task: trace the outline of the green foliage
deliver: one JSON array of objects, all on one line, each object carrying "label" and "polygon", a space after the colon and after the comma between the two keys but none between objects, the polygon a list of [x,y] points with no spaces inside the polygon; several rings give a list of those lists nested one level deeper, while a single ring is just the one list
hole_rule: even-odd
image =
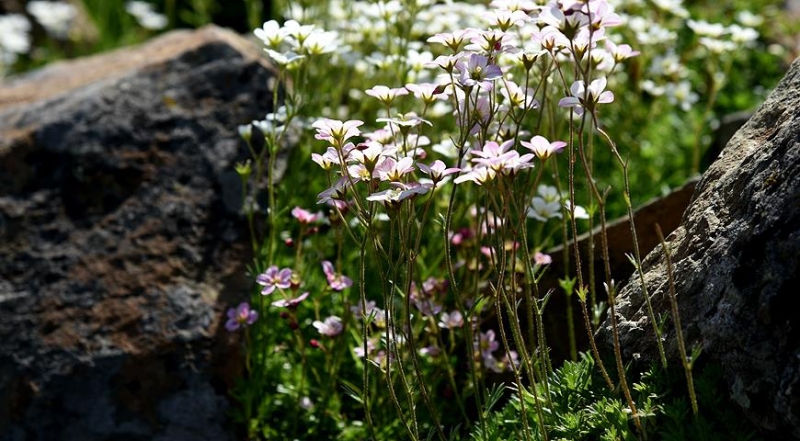
[{"label": "green foliage", "polygon": [[[685,388],[684,372],[678,367],[665,371],[658,365],[654,365],[643,373],[634,387],[637,404],[646,429],[646,439],[666,441],[701,440],[729,440],[752,441],[759,440],[753,428],[742,415],[728,403],[726,386],[721,380],[719,366],[707,366],[695,377],[701,414],[693,417]],[[553,373],[549,380],[551,405],[547,404],[543,398],[546,392],[542,385],[536,386],[543,408],[549,440],[635,440],[642,439],[630,417],[630,410],[618,391],[608,391],[590,356],[584,352],[578,362],[567,362]],[[470,440],[500,440],[519,439],[521,407],[516,394],[510,394],[510,399],[502,408],[488,413],[486,430],[476,425],[470,433]],[[528,388],[524,394],[531,426],[535,428],[536,414],[530,410],[536,401]],[[537,431],[535,439],[543,439]]]},{"label": "green foliage", "polygon": [[[701,414],[691,415],[683,372],[651,368],[632,384],[630,404],[621,385],[610,391],[591,355],[553,367],[547,341],[554,338],[542,323],[548,300],[563,295],[570,308],[585,303],[596,328],[611,299],[599,298],[590,276],[570,270],[560,276],[560,291],[538,287],[548,263],[542,252],[599,225],[601,215],[611,219],[680,184],[697,172],[716,123],[726,114],[755,107],[781,76],[786,59],[774,46],[798,28],[781,17],[777,0],[675,3],[673,9],[652,1],[613,2],[620,13],[634,21],[608,32],[608,38],[631,43],[640,54],[603,69],[579,50],[539,53],[529,65],[499,51],[499,41],[485,52],[504,69],[491,87],[470,85],[424,63],[451,52],[444,45],[427,43],[431,34],[486,26],[486,2],[365,2],[304,0],[274,2],[283,43],[264,43],[279,72],[272,102],[274,113],[241,128],[253,158],[239,168],[255,260],[248,273],[254,279],[269,268],[291,270],[291,281],[263,296],[256,285],[251,301],[260,318],[242,333],[246,374],[230,393],[240,406],[233,414],[247,439],[635,440],[646,439],[755,440],[753,432],[729,406],[716,369],[707,366],[695,377]],[[430,165],[435,158],[463,169],[465,153],[509,140],[513,151],[536,134],[567,143],[564,152],[530,161],[531,166],[477,185],[440,182],[428,192],[401,200],[378,201],[369,198],[423,180],[420,164]],[[344,140],[314,139],[311,124],[321,118],[364,121],[362,132],[385,130],[386,157],[421,160],[408,175],[390,184],[370,171],[355,177],[338,165],[321,171],[309,158],[324,153],[329,141],[339,164],[351,152],[368,150],[364,132],[353,136],[353,150],[345,150]],[[56,42],[36,37],[39,50],[21,58],[10,72],[22,71],[52,60],[142,41],[156,33],[142,28],[124,10],[122,0],[83,0],[83,5],[98,34],[93,40]],[[153,0],[172,28],[202,26],[239,6],[238,23],[260,28],[266,12],[261,1]],[[603,76],[615,99],[580,116],[558,104],[578,79],[586,84]],[[365,92],[378,84],[397,89],[411,83],[443,82],[452,96],[430,104],[406,93],[385,104]],[[346,209],[329,204],[308,210],[318,219],[300,223],[291,208],[317,207],[318,195],[344,176],[349,177]],[[734,22],[747,7],[763,14],[758,38],[731,47]],[[318,52],[300,44],[300,26],[289,45],[287,18],[326,29]],[[702,20],[726,25],[717,42],[728,49],[717,52],[694,27]],[[535,109],[517,105],[497,91],[509,92],[511,82],[539,101]],[[282,183],[273,182],[280,147],[293,143]],[[573,219],[565,203],[586,207],[587,219]],[[337,317],[341,332],[323,332],[326,318]],[[352,276],[353,286],[334,288],[331,282]],[[296,300],[306,291],[308,296],[292,306],[276,306],[272,302]],[[530,216],[536,197],[545,215]],[[528,42],[532,29],[519,30],[520,40]],[[322,261],[331,262],[333,273],[322,273]],[[487,106],[489,117],[476,110],[479,102]],[[655,29],[670,37],[651,38]],[[640,423],[631,418],[634,404]]]}]

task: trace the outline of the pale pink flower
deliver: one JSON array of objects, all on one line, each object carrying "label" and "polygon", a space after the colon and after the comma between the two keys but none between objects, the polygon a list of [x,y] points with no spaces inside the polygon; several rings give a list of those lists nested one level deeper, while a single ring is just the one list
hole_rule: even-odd
[{"label": "pale pink flower", "polygon": [[523,24],[532,20],[532,18],[522,10],[516,10],[512,11],[507,9],[497,9],[489,14],[489,24],[492,26],[498,26],[502,31],[506,31],[513,26]]},{"label": "pale pink flower", "polygon": [[313,326],[323,335],[330,337],[334,337],[340,334],[343,330],[343,326],[342,322],[340,318],[336,316],[331,316],[322,321],[317,320],[313,322]]},{"label": "pale pink flower", "polygon": [[338,291],[342,291],[348,287],[352,286],[353,282],[349,277],[339,274],[335,273],[333,264],[329,261],[322,261],[323,272],[324,272],[329,285],[333,290]]},{"label": "pale pink flower", "polygon": [[615,62],[619,63],[626,59],[639,55],[641,53],[638,51],[634,51],[629,44],[622,44],[618,45],[607,39],[606,43],[606,48],[613,58]]},{"label": "pale pink flower", "polygon": [[329,188],[325,190],[318,195],[318,204],[339,201],[344,201],[347,195],[348,189],[350,182],[348,178],[343,176],[338,180]]},{"label": "pale pink flower", "polygon": [[376,167],[375,170],[380,180],[385,181],[401,181],[404,176],[414,170],[413,159],[409,157],[405,157],[397,161],[390,157],[388,157]]},{"label": "pale pink flower", "polygon": [[386,86],[382,85],[377,85],[365,91],[365,95],[371,96],[377,99],[387,106],[391,105],[395,98],[399,96],[406,95],[409,93],[407,89],[403,88],[390,88]]},{"label": "pale pink flower", "polygon": [[441,181],[447,176],[451,174],[459,172],[461,170],[458,168],[447,168],[444,162],[440,160],[435,160],[430,166],[420,163],[417,164],[421,172],[429,176],[436,183]]},{"label": "pale pink flower", "polygon": [[430,189],[430,185],[422,184],[414,182],[410,183],[391,182],[392,188],[380,192],[374,193],[367,197],[367,200],[375,202],[382,202],[388,206],[393,206],[398,204],[404,200],[411,198],[417,195],[427,193]]},{"label": "pale pink flower", "polygon": [[350,120],[343,122],[343,121],[324,118],[313,123],[311,126],[318,130],[315,138],[319,140],[324,140],[329,142],[338,148],[343,145],[345,141],[354,136],[360,135],[360,130],[357,128],[365,123],[359,120]]},{"label": "pale pink flower", "polygon": [[298,304],[304,300],[309,296],[309,292],[305,292],[297,297],[293,298],[283,299],[272,302],[271,305],[277,307],[287,308],[291,309],[297,307]]},{"label": "pale pink flower", "polygon": [[[365,354],[364,347],[364,345],[359,345],[355,347],[354,346],[353,350],[355,354],[358,358],[364,358]],[[367,340],[367,355],[372,353],[375,349],[375,345],[371,340]]]},{"label": "pale pink flower", "polygon": [[441,55],[432,61],[433,62],[426,63],[425,67],[439,67],[449,73],[453,72],[459,62],[460,58],[456,55]]},{"label": "pale pink flower", "polygon": [[569,47],[571,42],[560,30],[552,26],[547,26],[540,30],[532,32],[532,40],[540,45],[542,49],[548,52],[553,56],[560,51]]},{"label": "pale pink flower", "polygon": [[591,16],[591,20],[592,26],[596,28],[613,27],[621,25],[623,21],[619,15],[613,11],[611,7],[606,0],[594,0],[583,5],[582,10],[584,13]]},{"label": "pale pink flower", "polygon": [[494,169],[487,167],[475,167],[467,172],[462,174],[455,179],[453,183],[459,184],[467,181],[471,181],[479,185],[484,185],[491,181],[495,178],[497,173]]},{"label": "pale pink flower", "polygon": [[550,255],[539,252],[536,252],[534,256],[534,261],[536,265],[541,265],[539,266],[548,265],[552,263],[552,258]]},{"label": "pale pink flower", "polygon": [[499,29],[494,29],[492,30],[484,30],[479,32],[471,38],[471,43],[464,48],[466,49],[464,50],[490,54],[498,52],[504,52],[516,49],[512,45],[503,44],[506,39],[511,35]]},{"label": "pale pink flower", "polygon": [[409,91],[413,93],[416,98],[421,100],[426,104],[431,104],[438,99],[446,99],[449,94],[443,85],[432,83],[425,83],[415,84],[411,83],[406,85],[405,88]]},{"label": "pale pink flower", "polygon": [[538,107],[538,102],[534,97],[534,90],[531,88],[524,89],[514,82],[512,81],[506,81],[501,91],[507,100],[510,107],[529,109],[534,109]]},{"label": "pale pink flower", "polygon": [[428,38],[426,42],[433,43],[437,43],[445,45],[453,51],[453,53],[458,53],[461,45],[463,44],[465,40],[469,40],[476,30],[468,29],[461,29],[450,33],[438,33],[433,36]]},{"label": "pale pink flower", "polygon": [[444,312],[440,315],[440,319],[438,323],[438,327],[445,329],[451,329],[463,327],[464,323],[464,318],[460,311],[455,310],[450,313]]},{"label": "pale pink flower", "polygon": [[321,155],[317,153],[312,153],[311,156],[312,160],[322,167],[325,170],[330,170],[334,164],[339,164],[339,159],[338,155],[336,151],[333,147],[328,147],[328,149],[325,153]]},{"label": "pale pink flower", "polygon": [[387,153],[383,144],[375,141],[367,141],[367,142],[359,144],[355,149],[350,152],[350,158],[358,163],[363,165],[368,169],[373,169],[378,162],[379,159]]},{"label": "pale pink flower", "polygon": [[529,142],[521,141],[520,144],[533,152],[540,160],[544,161],[554,154],[561,152],[566,145],[566,143],[562,141],[557,141],[551,142],[542,136],[536,134]]}]

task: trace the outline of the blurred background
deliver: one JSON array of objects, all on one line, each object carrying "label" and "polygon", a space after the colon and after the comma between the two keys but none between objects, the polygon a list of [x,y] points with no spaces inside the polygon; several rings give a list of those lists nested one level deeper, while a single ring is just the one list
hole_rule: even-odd
[{"label": "blurred background", "polygon": [[195,28],[212,23],[244,33],[258,27],[272,15],[272,0],[66,0],[52,1],[30,0],[0,0],[0,77],[22,72],[38,67],[58,59],[77,57],[141,42],[156,34],[178,28]]}]

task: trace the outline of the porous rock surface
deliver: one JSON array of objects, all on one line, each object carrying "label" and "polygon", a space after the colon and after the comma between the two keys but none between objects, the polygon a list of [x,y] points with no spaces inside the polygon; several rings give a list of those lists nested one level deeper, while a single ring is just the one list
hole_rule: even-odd
[{"label": "porous rock surface", "polygon": [[58,64],[0,84],[0,438],[4,441],[41,440],[233,440],[228,389],[241,368],[237,340],[223,329],[225,307],[247,296],[249,285],[244,269],[250,258],[246,228],[238,211],[240,188],[233,164],[247,158],[247,149],[236,133],[237,125],[265,117],[273,94],[268,88],[273,72],[258,48],[230,31],[209,27],[196,31],[173,31],[142,46]]},{"label": "porous rock surface", "polygon": [[[800,289],[800,63],[799,58],[792,65],[788,73],[753,117],[734,136],[700,181],[679,227],[667,238],[672,260],[682,327],[688,346],[701,345],[702,353],[698,362],[716,364],[721,367],[728,395],[769,439],[800,439],[800,315],[796,306]],[[623,353],[628,361],[637,353],[646,362],[657,358],[652,328],[645,311],[641,285],[635,275],[618,296],[618,315]],[[645,280],[655,311],[669,314],[668,288],[665,253],[659,246],[644,261]],[[672,321],[667,323],[665,345],[671,363],[680,363]],[[612,344],[608,319],[598,336],[607,348]]]}]

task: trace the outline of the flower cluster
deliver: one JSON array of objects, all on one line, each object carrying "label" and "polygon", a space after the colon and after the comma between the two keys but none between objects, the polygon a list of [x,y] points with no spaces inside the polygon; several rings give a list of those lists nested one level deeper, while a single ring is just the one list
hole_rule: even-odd
[{"label": "flower cluster", "polygon": [[281,26],[276,20],[270,20],[260,28],[254,31],[255,36],[262,41],[266,48],[264,49],[273,61],[282,66],[292,67],[305,58],[326,54],[333,52],[338,48],[338,32],[320,30],[314,25],[302,25],[294,20],[288,20]]}]

